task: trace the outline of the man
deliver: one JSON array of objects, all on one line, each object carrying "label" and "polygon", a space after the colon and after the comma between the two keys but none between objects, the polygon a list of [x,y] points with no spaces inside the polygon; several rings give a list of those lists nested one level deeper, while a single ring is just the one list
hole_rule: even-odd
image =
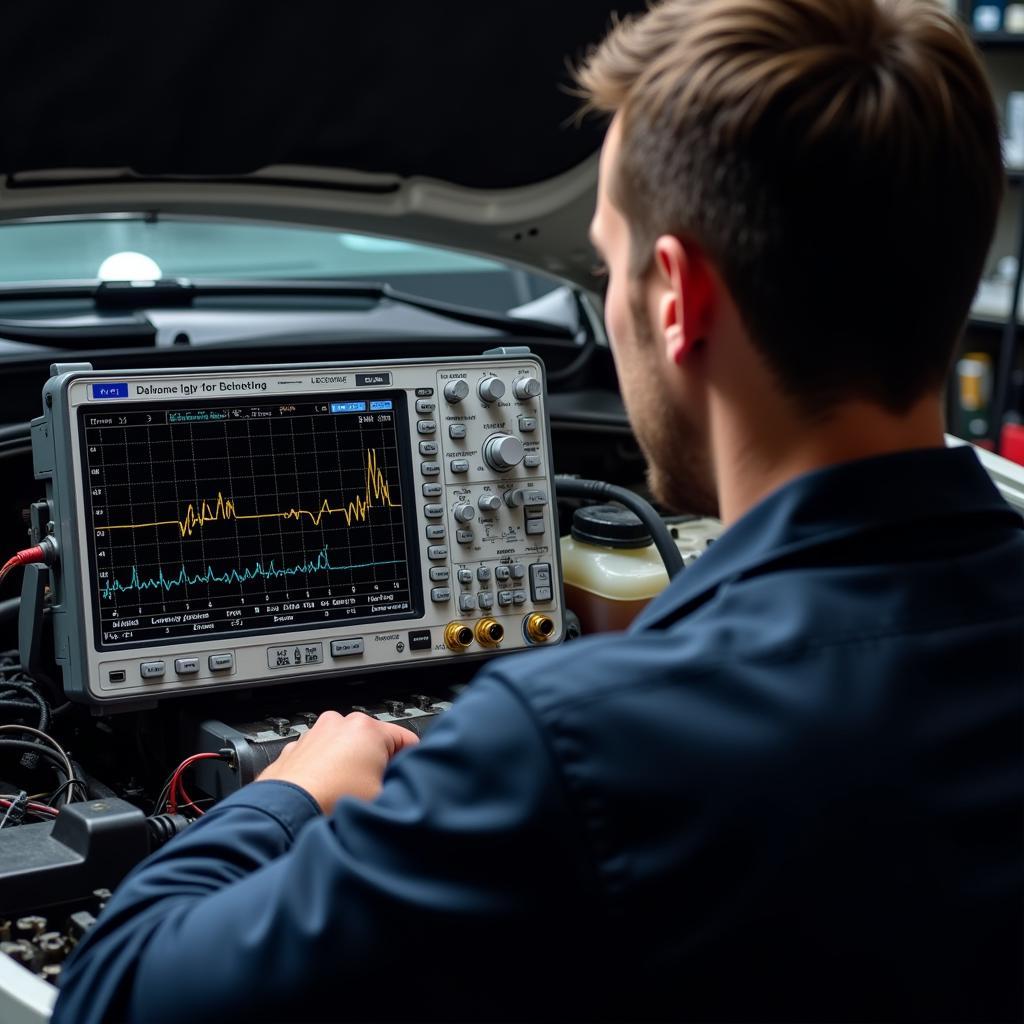
[{"label": "man", "polygon": [[672,0],[616,28],[580,73],[591,107],[614,114],[602,155],[593,240],[608,265],[607,318],[625,400],[658,497],[681,508],[717,502],[728,530],[703,559],[680,576],[629,631],[490,664],[425,741],[364,717],[327,714],[252,785],[222,803],[124,882],[68,968],[55,1021],[169,1020],[674,1017],[699,1020],[1010,1020],[1022,1012],[1022,689],[1024,685],[1024,532],[968,449],[943,449],[942,385],[989,245],[1003,181],[993,101],[975,55],[957,23],[925,0]]}]

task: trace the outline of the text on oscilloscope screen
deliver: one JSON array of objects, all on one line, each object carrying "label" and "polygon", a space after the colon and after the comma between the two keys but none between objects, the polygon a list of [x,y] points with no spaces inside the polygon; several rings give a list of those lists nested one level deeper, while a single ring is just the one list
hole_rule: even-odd
[{"label": "text on oscilloscope screen", "polygon": [[94,616],[98,646],[211,638],[240,631],[267,632],[421,614],[421,587],[409,564],[416,564],[415,513],[403,509],[403,482],[407,466],[404,392],[379,392],[358,401],[348,395],[295,404],[259,399],[240,405],[181,403],[128,404],[80,414]]}]

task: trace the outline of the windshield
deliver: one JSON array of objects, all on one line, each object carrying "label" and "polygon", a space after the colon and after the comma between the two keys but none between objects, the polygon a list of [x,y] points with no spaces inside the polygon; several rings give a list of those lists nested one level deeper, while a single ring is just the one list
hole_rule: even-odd
[{"label": "windshield", "polygon": [[398,290],[428,298],[502,312],[523,305],[555,290],[559,282],[496,261],[436,247],[377,236],[312,228],[198,219],[160,219],[138,215],[109,215],[100,217],[49,219],[0,224],[0,283],[173,278],[363,280],[389,284]]}]

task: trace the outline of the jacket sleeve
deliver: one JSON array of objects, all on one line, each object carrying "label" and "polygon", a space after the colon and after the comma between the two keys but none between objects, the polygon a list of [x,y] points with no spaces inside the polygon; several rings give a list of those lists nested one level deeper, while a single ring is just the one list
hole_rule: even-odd
[{"label": "jacket sleeve", "polygon": [[[52,1024],[78,1024],[125,1019],[150,1022],[297,1019],[494,1015],[494,984],[503,992],[505,1012],[514,1012],[515,993],[508,990],[509,957],[536,980],[553,970],[567,928],[585,930],[587,871],[581,867],[559,775],[542,734],[517,694],[494,676],[479,678],[418,746],[400,754],[389,767],[381,794],[372,804],[345,798],[329,819],[320,815],[308,793],[284,782],[256,782],[227,799],[129,875],[67,965]],[[411,995],[427,984],[432,1012]]]}]

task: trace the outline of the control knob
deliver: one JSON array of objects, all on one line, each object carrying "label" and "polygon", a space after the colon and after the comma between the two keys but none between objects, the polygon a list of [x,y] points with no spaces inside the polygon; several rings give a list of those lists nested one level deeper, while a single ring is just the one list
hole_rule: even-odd
[{"label": "control knob", "polygon": [[478,504],[481,511],[488,512],[495,512],[501,509],[502,505],[502,499],[497,494],[491,493],[481,494],[478,500]]},{"label": "control knob", "polygon": [[504,396],[506,388],[504,383],[500,378],[493,376],[488,376],[481,380],[478,386],[478,392],[481,399],[486,403],[496,402]]},{"label": "control knob", "polygon": [[483,446],[482,453],[485,461],[490,468],[498,472],[505,472],[517,466],[524,459],[524,446],[520,439],[508,434],[499,433],[493,435],[486,440]]},{"label": "control knob", "polygon": [[461,402],[469,393],[469,386],[466,380],[462,379],[458,379],[447,382],[443,390],[443,394],[445,398],[449,403],[454,404]]},{"label": "control knob", "polygon": [[458,502],[453,508],[453,515],[456,521],[462,523],[467,523],[471,521],[475,518],[476,510],[473,505],[467,502]]},{"label": "control knob", "polygon": [[527,400],[535,398],[541,393],[541,381],[535,377],[528,376],[522,377],[515,381],[513,389],[515,397],[520,400]]}]

